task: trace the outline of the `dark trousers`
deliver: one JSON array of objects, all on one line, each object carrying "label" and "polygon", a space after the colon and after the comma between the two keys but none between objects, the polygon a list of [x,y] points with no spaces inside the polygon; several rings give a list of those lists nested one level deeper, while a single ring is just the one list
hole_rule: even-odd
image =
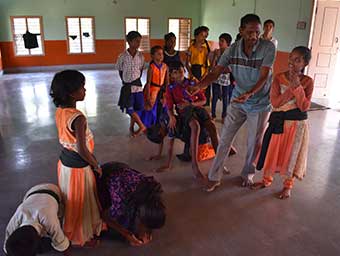
[{"label": "dark trousers", "polygon": [[211,96],[211,85],[209,85],[205,90],[206,102],[204,106],[210,106]]},{"label": "dark trousers", "polygon": [[230,86],[221,86],[220,84],[214,83],[213,82],[212,89],[212,109],[211,107],[212,113],[212,117],[215,118],[216,118],[216,108],[217,102],[220,98],[222,101],[222,118],[226,117],[227,110],[227,106],[229,105],[233,88],[230,84]]}]

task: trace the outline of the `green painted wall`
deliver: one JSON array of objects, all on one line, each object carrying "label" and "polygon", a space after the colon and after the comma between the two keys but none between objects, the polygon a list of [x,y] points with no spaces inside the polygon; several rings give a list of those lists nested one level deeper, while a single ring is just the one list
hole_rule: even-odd
[{"label": "green painted wall", "polygon": [[[235,6],[233,6],[233,0],[202,0],[202,12],[201,17],[202,23],[210,27],[210,31],[209,40],[217,41],[220,33],[228,31],[234,38],[238,32],[239,22],[241,17],[246,14],[256,12],[261,18],[262,22],[269,18],[274,20],[276,24],[276,29],[274,33],[279,42],[278,46],[279,50],[288,52],[295,46],[308,44],[313,1],[314,0],[235,0]],[[305,30],[299,30],[295,28],[299,20],[308,22]]]},{"label": "green painted wall", "polygon": [[[11,41],[10,24],[10,15],[39,15],[43,16],[44,31],[46,40],[62,40],[66,38],[65,16],[80,15],[86,15],[95,16],[97,39],[122,39],[124,35],[124,16],[143,16],[151,18],[151,38],[162,38],[167,31],[167,17],[187,17],[192,18],[194,28],[201,24],[206,25],[210,28],[209,40],[217,41],[219,34],[223,32],[230,32],[234,38],[238,31],[240,17],[247,13],[256,12],[261,17],[262,21],[271,17],[276,23],[275,35],[279,42],[279,51],[289,51],[296,45],[307,45],[308,41],[311,16],[312,0],[235,0],[235,6],[232,6],[233,0],[117,0],[115,5],[112,0],[0,0],[0,41]],[[296,24],[299,19],[307,22],[307,28],[303,30],[296,30]]]},{"label": "green painted wall", "polygon": [[8,41],[12,40],[10,29],[10,16],[23,15],[36,15],[43,16],[44,31],[46,40],[62,40],[66,38],[65,16],[80,16],[82,15],[95,16],[96,28],[96,35],[97,39],[120,39],[124,38],[124,17],[129,16],[142,16],[151,18],[151,38],[162,38],[167,31],[167,26],[168,17],[185,17],[192,18],[193,28],[199,25],[201,12],[201,0],[116,0],[117,4],[113,4],[113,0],[0,0],[0,41]]}]

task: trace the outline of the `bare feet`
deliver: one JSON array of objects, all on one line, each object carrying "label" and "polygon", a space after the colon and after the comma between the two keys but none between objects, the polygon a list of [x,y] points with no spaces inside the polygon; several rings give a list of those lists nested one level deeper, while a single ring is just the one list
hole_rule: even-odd
[{"label": "bare feet", "polygon": [[199,168],[198,165],[193,165],[192,168],[194,176],[195,179],[200,180],[205,180],[206,178],[202,173]]},{"label": "bare feet", "polygon": [[212,181],[208,180],[207,183],[206,188],[206,192],[210,192],[209,193],[214,191],[215,189],[221,185],[221,182],[219,181]]},{"label": "bare feet", "polygon": [[171,168],[169,165],[166,165],[162,166],[156,169],[155,172],[159,172],[157,173],[169,171]]},{"label": "bare feet", "polygon": [[141,135],[145,133],[147,129],[145,126],[140,128],[134,133],[134,137],[140,136]]},{"label": "bare feet", "polygon": [[131,138],[134,137],[135,132],[134,129],[134,123],[132,126],[130,123],[129,131],[129,135]]},{"label": "bare feet", "polygon": [[255,182],[252,186],[251,184],[250,189],[255,190],[257,190],[262,189],[267,187],[262,181],[260,182]]},{"label": "bare feet", "polygon": [[241,186],[244,187],[249,187],[253,186],[254,182],[253,180],[254,174],[248,174],[247,177],[242,177],[242,181]]},{"label": "bare feet", "polygon": [[279,199],[280,199],[284,200],[289,198],[291,195],[291,189],[285,188],[284,188],[281,193],[280,192]]},{"label": "bare feet", "polygon": [[[95,248],[99,246],[100,242],[100,240],[94,238],[92,239],[91,240],[86,242],[83,246],[79,246],[79,247],[88,248]],[[76,244],[75,247],[78,247]]]},{"label": "bare feet", "polygon": [[161,159],[161,155],[153,155],[155,156],[151,156],[146,159],[148,161],[156,160],[160,160]]}]

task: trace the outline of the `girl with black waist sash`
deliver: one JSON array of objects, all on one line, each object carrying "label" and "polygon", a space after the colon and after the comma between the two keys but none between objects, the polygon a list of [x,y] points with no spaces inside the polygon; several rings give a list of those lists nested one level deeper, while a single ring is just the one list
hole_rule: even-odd
[{"label": "girl with black waist sash", "polygon": [[255,184],[253,188],[264,188],[270,186],[273,181],[273,173],[278,172],[284,177],[283,189],[279,196],[282,200],[290,197],[295,178],[302,180],[306,173],[307,167],[307,153],[308,149],[309,133],[307,117],[307,110],[309,109],[314,85],[313,79],[303,74],[303,69],[309,64],[311,57],[311,51],[302,45],[293,49],[289,56],[289,70],[279,74],[275,77],[271,88],[270,97],[273,110],[269,119],[269,125],[265,133],[261,151],[257,164],[257,170],[263,170],[263,181]]}]

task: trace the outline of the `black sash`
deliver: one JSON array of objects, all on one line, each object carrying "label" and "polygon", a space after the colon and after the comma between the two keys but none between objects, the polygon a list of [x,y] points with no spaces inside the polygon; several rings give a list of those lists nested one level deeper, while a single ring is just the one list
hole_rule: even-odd
[{"label": "black sash", "polygon": [[158,87],[160,88],[164,85],[160,85],[153,82],[151,82],[151,86]]},{"label": "black sash", "polygon": [[58,204],[60,204],[60,200],[59,197],[54,191],[46,189],[40,189],[42,190],[38,190],[34,191],[27,196],[26,199],[31,196],[35,194],[47,194],[51,196],[56,200]]},{"label": "black sash", "polygon": [[72,168],[83,168],[89,165],[89,163],[84,160],[77,152],[63,148],[60,154],[60,156],[59,158],[64,166]]},{"label": "black sash", "polygon": [[137,79],[131,82],[124,82],[123,80],[123,85],[121,89],[118,104],[121,108],[127,108],[131,107],[130,97],[131,93],[131,86],[135,86],[142,87],[142,83],[140,78]]}]

